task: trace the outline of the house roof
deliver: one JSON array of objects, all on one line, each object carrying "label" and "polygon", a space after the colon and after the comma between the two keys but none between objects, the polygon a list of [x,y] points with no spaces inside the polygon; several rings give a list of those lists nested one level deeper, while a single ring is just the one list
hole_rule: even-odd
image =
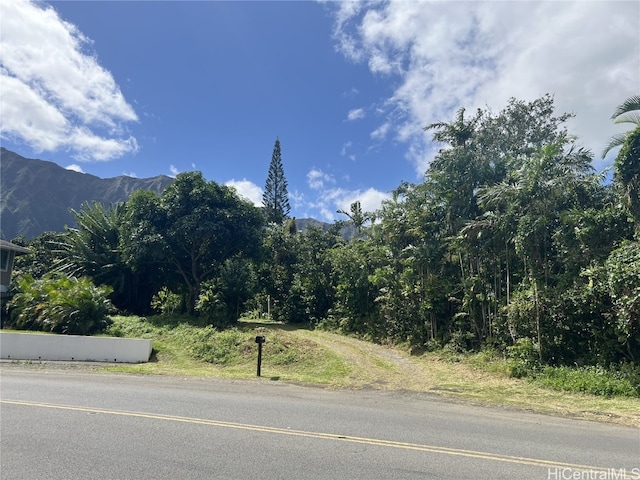
[{"label": "house roof", "polygon": [[12,251],[16,252],[17,255],[22,254],[26,254],[31,253],[31,250],[25,247],[20,246],[12,243],[5,240],[0,239],[0,250],[5,250]]}]

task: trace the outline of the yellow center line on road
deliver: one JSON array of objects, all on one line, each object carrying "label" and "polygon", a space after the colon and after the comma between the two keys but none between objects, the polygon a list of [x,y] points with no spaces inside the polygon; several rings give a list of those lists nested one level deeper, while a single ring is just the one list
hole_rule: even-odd
[{"label": "yellow center line on road", "polygon": [[5,404],[81,412],[119,416],[142,418],[228,428],[277,434],[347,442],[395,448],[487,460],[492,461],[561,469],[569,469],[579,471],[587,471],[595,473],[611,470],[606,468],[560,462],[548,460],[497,454],[493,453],[403,442],[338,434],[305,431],[256,425],[197,418],[140,412],[103,409],[99,408],[65,405],[25,401],[0,399],[0,403]]}]

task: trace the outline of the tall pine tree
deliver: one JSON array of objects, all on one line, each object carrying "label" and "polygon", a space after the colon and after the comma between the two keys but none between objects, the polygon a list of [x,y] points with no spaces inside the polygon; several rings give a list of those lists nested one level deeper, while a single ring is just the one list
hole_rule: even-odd
[{"label": "tall pine tree", "polygon": [[280,142],[277,137],[274,147],[271,161],[263,195],[263,204],[268,222],[272,223],[281,224],[288,218],[290,211],[290,206],[288,198],[287,181],[285,177],[282,163]]}]

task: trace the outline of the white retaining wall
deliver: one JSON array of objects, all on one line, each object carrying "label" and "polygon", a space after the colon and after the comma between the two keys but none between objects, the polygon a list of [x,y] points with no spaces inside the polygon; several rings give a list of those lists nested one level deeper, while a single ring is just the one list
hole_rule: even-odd
[{"label": "white retaining wall", "polygon": [[4,359],[27,360],[89,361],[119,363],[139,363],[148,362],[152,351],[152,340],[139,339],[66,335],[0,332],[0,357]]}]

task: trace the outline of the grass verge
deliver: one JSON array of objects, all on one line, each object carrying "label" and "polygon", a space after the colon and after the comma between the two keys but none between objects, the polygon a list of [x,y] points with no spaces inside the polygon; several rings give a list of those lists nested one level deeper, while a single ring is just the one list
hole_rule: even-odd
[{"label": "grass verge", "polygon": [[213,327],[189,324],[189,319],[171,319],[156,317],[146,319],[138,317],[113,317],[113,323],[107,332],[108,335],[154,339],[154,349],[150,363],[134,365],[121,365],[105,367],[107,371],[149,374],[167,374],[185,376],[206,376],[228,378],[255,378],[257,369],[257,346],[255,342],[256,335],[267,335],[267,341],[263,347],[262,371],[264,376],[273,380],[329,385],[348,374],[350,367],[342,358],[329,350],[317,347],[313,342],[300,338],[292,330],[281,324],[240,322],[237,327],[218,332]]},{"label": "grass verge", "polygon": [[[147,338],[153,339],[154,350],[150,362],[144,364],[103,366],[100,370],[109,372],[246,379],[256,379],[257,355],[256,335],[265,335],[268,341],[263,345],[262,380],[280,381],[336,388],[368,388],[424,392],[468,402],[585,419],[604,421],[640,427],[640,398],[622,396],[609,384],[604,384],[610,396],[568,392],[558,390],[575,379],[571,370],[549,373],[536,379],[519,379],[510,377],[508,360],[485,353],[452,356],[446,352],[430,352],[414,357],[402,349],[381,346],[329,332],[313,331],[275,323],[241,322],[234,328],[220,332],[208,326],[189,323],[192,319],[157,317],[113,317],[113,323],[106,334],[113,336]],[[588,380],[589,385],[598,385],[598,377]]]}]

